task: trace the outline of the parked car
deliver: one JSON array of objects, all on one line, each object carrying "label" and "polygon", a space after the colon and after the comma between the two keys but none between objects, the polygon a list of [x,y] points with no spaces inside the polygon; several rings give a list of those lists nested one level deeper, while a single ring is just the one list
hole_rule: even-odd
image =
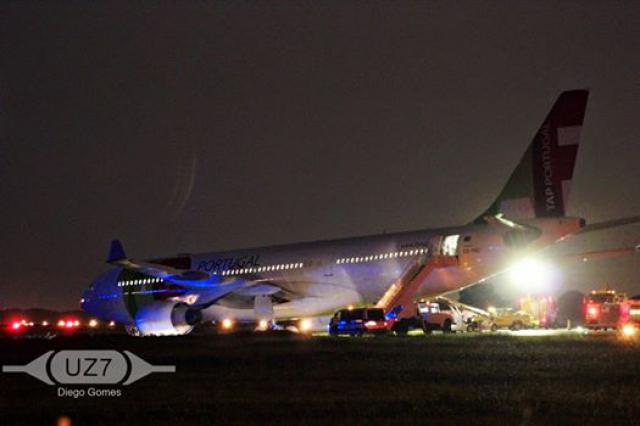
[{"label": "parked car", "polygon": [[388,321],[385,317],[383,308],[359,308],[357,309],[342,309],[336,312],[330,322],[329,329],[329,335],[334,336],[343,334],[355,336],[361,336],[365,334],[388,334],[393,321]]},{"label": "parked car", "polygon": [[418,304],[418,311],[422,320],[423,327],[423,331],[428,334],[435,330],[441,330],[445,333],[450,333],[463,330],[464,328],[462,311],[456,305],[445,300],[437,300],[435,301],[420,301]]}]

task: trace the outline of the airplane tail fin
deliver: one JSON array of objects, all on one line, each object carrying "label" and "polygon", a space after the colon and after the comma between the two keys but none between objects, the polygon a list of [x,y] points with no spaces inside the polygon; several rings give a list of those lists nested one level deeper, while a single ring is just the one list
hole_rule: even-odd
[{"label": "airplane tail fin", "polygon": [[562,92],[537,132],[527,150],[498,197],[493,203],[475,222],[482,222],[485,217],[502,214],[511,219],[527,219],[541,217],[560,217],[565,215],[573,172],[578,150],[579,138],[589,93],[587,89]]}]

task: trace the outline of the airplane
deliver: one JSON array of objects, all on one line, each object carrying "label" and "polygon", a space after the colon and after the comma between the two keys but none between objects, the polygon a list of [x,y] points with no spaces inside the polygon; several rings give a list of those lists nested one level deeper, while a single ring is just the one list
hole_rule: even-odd
[{"label": "airplane", "polygon": [[[350,305],[378,305],[401,320],[411,315],[410,299],[442,295],[479,283],[508,270],[516,260],[535,254],[573,235],[639,222],[640,216],[587,225],[584,218],[565,216],[589,90],[571,90],[560,95],[499,195],[489,207],[471,223],[443,229],[425,229],[413,231],[186,255],[146,261],[128,258],[119,240],[112,241],[107,261],[113,268],[98,277],[82,294],[81,305],[83,310],[104,320],[122,323],[131,335],[186,335],[199,323],[218,321],[287,321],[326,315]],[[574,259],[607,257],[612,251],[571,254]],[[613,255],[635,252],[636,248],[614,250]]]}]

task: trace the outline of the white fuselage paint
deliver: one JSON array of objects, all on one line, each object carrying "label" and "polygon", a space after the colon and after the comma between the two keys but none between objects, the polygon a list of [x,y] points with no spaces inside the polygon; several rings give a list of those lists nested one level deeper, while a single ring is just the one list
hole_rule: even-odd
[{"label": "white fuselage paint", "polygon": [[[459,227],[388,234],[221,252],[215,252],[191,255],[191,268],[218,274],[230,269],[235,270],[223,277],[230,282],[243,279],[262,284],[267,288],[271,283],[281,289],[289,301],[274,304],[274,319],[298,318],[325,314],[351,304],[375,304],[410,265],[418,261],[418,250],[428,247],[432,239],[452,235],[460,235],[457,254],[457,265],[433,270],[421,285],[418,296],[433,296],[461,289],[484,280],[507,269],[515,259],[546,247],[579,229],[579,218],[555,218],[551,219],[534,219],[527,223],[543,231],[535,241],[520,249],[506,246],[504,236],[511,229],[494,223]],[[119,267],[103,275],[94,282],[94,300],[100,301],[88,310],[102,318],[133,324],[135,319],[127,314],[123,296],[124,289],[116,286]],[[226,318],[241,320],[257,320],[252,304],[226,297],[202,311],[204,320],[218,320]],[[188,296],[174,299],[184,303],[198,299],[198,290],[193,290]],[[383,256],[394,253],[405,253],[397,256]],[[117,294],[115,299],[102,296]],[[239,269],[247,273],[234,273]],[[282,268],[268,270],[273,266]],[[409,255],[412,249],[417,254]]]},{"label": "white fuselage paint", "polygon": [[[505,246],[504,238],[505,228],[489,225],[469,225],[469,226],[380,235],[340,240],[323,241],[226,252],[192,255],[192,268],[198,269],[198,265],[210,264],[221,258],[255,258],[260,266],[302,263],[303,267],[299,269],[263,272],[258,274],[265,283],[272,282],[293,294],[305,294],[303,298],[273,306],[275,318],[289,318],[318,315],[352,304],[375,304],[408,267],[418,260],[419,255],[374,259],[381,254],[405,252],[428,246],[431,239],[451,235],[460,235],[458,250],[458,265],[434,270],[421,285],[418,297],[433,296],[461,289],[482,281],[506,269],[512,264],[515,257],[524,255],[522,251]],[[205,316],[209,319],[233,318],[244,320],[256,319],[253,309],[249,307],[242,309],[227,307],[222,303],[208,307]],[[550,235],[544,235],[540,238],[545,241],[537,250],[563,237],[565,226],[553,226],[552,222],[559,222],[563,219],[547,219],[545,225]],[[353,259],[365,260],[363,261],[337,263],[340,259]]]}]

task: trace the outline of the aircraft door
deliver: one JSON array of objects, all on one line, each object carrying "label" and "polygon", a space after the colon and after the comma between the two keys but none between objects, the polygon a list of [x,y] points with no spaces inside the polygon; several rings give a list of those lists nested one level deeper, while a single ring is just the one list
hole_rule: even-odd
[{"label": "aircraft door", "polygon": [[455,234],[453,235],[449,235],[437,237],[430,241],[430,252],[435,256],[441,256],[452,257],[458,260],[460,248],[459,250],[460,234]]}]

